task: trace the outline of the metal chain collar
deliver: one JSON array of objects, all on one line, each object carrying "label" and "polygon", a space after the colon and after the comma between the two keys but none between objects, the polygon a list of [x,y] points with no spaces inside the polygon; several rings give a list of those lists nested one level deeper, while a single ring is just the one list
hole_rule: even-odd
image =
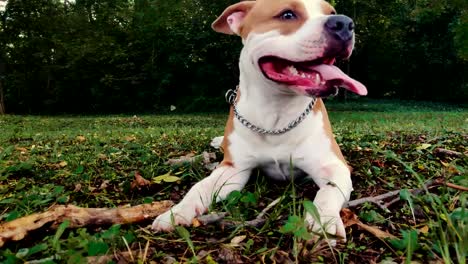
[{"label": "metal chain collar", "polygon": [[312,110],[316,102],[316,98],[314,96],[305,110],[296,119],[291,122],[285,127],[281,129],[277,129],[271,130],[262,128],[250,122],[241,115],[238,111],[236,104],[237,93],[240,86],[236,86],[236,89],[230,89],[226,92],[225,97],[227,102],[233,106],[233,111],[235,116],[240,123],[249,129],[260,134],[267,135],[278,135],[283,134],[291,130],[300,124],[305,118]]}]

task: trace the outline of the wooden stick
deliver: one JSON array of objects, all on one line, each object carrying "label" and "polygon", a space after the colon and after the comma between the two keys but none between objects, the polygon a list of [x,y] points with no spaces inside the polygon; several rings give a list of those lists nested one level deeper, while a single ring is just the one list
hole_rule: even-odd
[{"label": "wooden stick", "polygon": [[201,224],[206,225],[214,223],[218,223],[222,226],[227,227],[232,227],[242,225],[242,226],[259,227],[266,221],[265,216],[268,211],[280,202],[282,197],[279,197],[266,206],[257,216],[257,217],[251,220],[243,222],[238,221],[234,221],[224,220],[224,218],[229,214],[225,212],[216,213],[200,216],[197,219]]},{"label": "wooden stick", "polygon": [[52,228],[57,228],[63,222],[67,220],[71,222],[68,227],[73,228],[86,226],[97,225],[126,224],[140,222],[145,220],[154,218],[169,209],[174,203],[170,201],[162,201],[149,204],[145,204],[129,207],[107,208],[84,208],[72,205],[58,206],[53,206],[43,213],[38,213],[22,217],[6,223],[0,224],[0,248],[8,241],[18,241],[23,239],[29,232],[40,228],[46,224],[52,223]]},{"label": "wooden stick", "polygon": [[466,187],[458,185],[451,183],[445,183],[446,186],[450,188],[462,191],[468,191],[468,187]]},{"label": "wooden stick", "polygon": [[[399,200],[399,197],[397,197],[388,204],[382,204],[382,201],[389,198],[399,195],[402,190],[400,189],[401,190],[396,190],[376,196],[366,197],[350,201],[344,206],[347,207],[355,207],[359,205],[363,204],[367,202],[373,203],[377,205],[381,208],[386,211],[388,210],[388,206],[394,203]],[[439,182],[429,181],[424,186],[424,188],[410,189],[409,192],[413,193],[413,194],[421,192],[434,186],[440,185],[440,183]]]},{"label": "wooden stick", "polygon": [[[372,197],[367,197],[354,200],[348,202],[346,207],[355,207],[362,204],[366,202],[374,203],[384,210],[388,210],[388,207],[395,203],[401,199],[397,196],[402,190],[395,190],[384,194]],[[444,183],[439,180],[435,181],[430,181],[426,183],[424,188],[410,189],[409,191],[413,194],[417,194],[422,192],[426,189],[429,189],[436,186],[445,185],[446,187],[462,191],[468,191],[468,187],[466,187],[446,182]],[[382,204],[382,201],[386,199],[392,197],[396,197],[388,203]]]},{"label": "wooden stick", "polygon": [[463,153],[451,150],[449,150],[441,148],[435,148],[434,151],[434,153],[438,154],[442,154],[448,156],[460,157],[464,155]]}]

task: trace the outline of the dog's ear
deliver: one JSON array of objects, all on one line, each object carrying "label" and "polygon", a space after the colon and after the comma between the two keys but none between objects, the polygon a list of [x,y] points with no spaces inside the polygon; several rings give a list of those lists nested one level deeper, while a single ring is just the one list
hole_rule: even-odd
[{"label": "dog's ear", "polygon": [[239,30],[243,20],[247,13],[248,13],[255,3],[255,1],[244,1],[237,3],[228,7],[224,11],[212,24],[212,28],[217,32],[227,34],[235,34],[239,35]]}]

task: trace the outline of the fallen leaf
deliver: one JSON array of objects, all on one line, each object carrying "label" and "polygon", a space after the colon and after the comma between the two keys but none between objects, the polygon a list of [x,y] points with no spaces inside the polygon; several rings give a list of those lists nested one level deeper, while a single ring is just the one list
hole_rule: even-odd
[{"label": "fallen leaf", "polygon": [[180,178],[179,177],[171,175],[171,172],[169,172],[163,175],[158,176],[154,178],[153,177],[153,182],[159,184],[163,182],[169,182],[167,183],[176,182],[180,180]]},{"label": "fallen leaf", "polygon": [[58,165],[62,168],[67,166],[69,164],[65,161],[61,161]]},{"label": "fallen leaf", "polygon": [[340,214],[344,223],[345,227],[354,226],[352,225],[357,225],[364,230],[372,234],[376,237],[380,239],[391,238],[391,239],[395,238],[395,236],[387,232],[380,230],[378,227],[372,226],[367,225],[363,223],[358,219],[357,215],[353,213],[350,209],[346,208],[345,208],[341,210]]},{"label": "fallen leaf", "polygon": [[355,214],[348,208],[343,208],[340,213],[340,215],[344,224],[345,227],[348,227],[354,225],[359,221],[356,214]]},{"label": "fallen leaf", "polygon": [[201,222],[196,218],[195,217],[192,221],[192,225],[193,227],[197,227],[201,226]]},{"label": "fallen leaf", "polygon": [[421,227],[419,230],[420,233],[427,234],[429,231],[429,226],[425,225],[426,226]]},{"label": "fallen leaf", "polygon": [[26,154],[28,150],[26,148],[22,147],[16,147],[16,150],[20,151],[21,154]]},{"label": "fallen leaf", "polygon": [[81,190],[82,186],[79,182],[78,184],[76,184],[74,189],[73,192],[79,192]]},{"label": "fallen leaf", "polygon": [[106,189],[107,188],[110,181],[108,180],[104,180],[101,184],[99,188],[101,190]]},{"label": "fallen leaf", "polygon": [[86,141],[86,138],[83,136],[80,135],[76,137],[76,140],[80,142],[82,142]]},{"label": "fallen leaf", "polygon": [[136,171],[135,174],[135,178],[133,182],[131,184],[131,189],[135,189],[136,188],[140,189],[140,187],[147,186],[151,185],[151,182],[142,177],[138,171]]},{"label": "fallen leaf", "polygon": [[240,235],[242,236],[237,236],[231,239],[230,244],[230,246],[236,247],[241,245],[240,244],[244,239],[245,241],[246,235]]},{"label": "fallen leaf", "polygon": [[443,166],[445,167],[449,167],[450,165],[450,164],[445,162],[441,160],[442,161],[440,161]]},{"label": "fallen leaf", "polygon": [[423,144],[422,144],[415,149],[417,150],[424,150],[432,146],[433,145],[425,143]]},{"label": "fallen leaf", "polygon": [[378,227],[372,226],[367,225],[359,221],[357,224],[359,227],[367,231],[372,234],[376,237],[380,239],[385,239],[387,238],[392,239],[396,238],[395,236],[387,232],[380,230]]},{"label": "fallen leaf", "polygon": [[129,135],[131,136],[127,136],[123,138],[127,141],[131,141],[129,142],[134,141],[136,140],[136,137],[133,135]]}]

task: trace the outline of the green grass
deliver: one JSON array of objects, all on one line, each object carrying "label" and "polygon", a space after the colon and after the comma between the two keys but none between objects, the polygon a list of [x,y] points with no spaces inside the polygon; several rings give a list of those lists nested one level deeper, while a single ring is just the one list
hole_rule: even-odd
[{"label": "green grass", "polygon": [[[254,263],[263,259],[280,262],[288,259],[302,263],[319,262],[366,263],[388,259],[398,262],[442,260],[446,263],[465,263],[467,251],[467,193],[441,185],[413,196],[402,191],[402,200],[391,206],[389,212],[369,203],[351,210],[365,223],[397,236],[397,240],[382,240],[354,226],[347,227],[348,241],[332,250],[322,243],[305,243],[299,238],[308,236],[303,233],[282,232],[287,221],[296,211],[299,218],[304,210],[301,200],[312,200],[316,189],[312,182],[298,182],[292,189],[290,183],[268,182],[257,171],[245,190],[231,194],[227,200],[214,206],[213,210],[230,212],[230,220],[251,220],[274,199],[283,196],[283,201],[268,212],[269,217],[264,226],[258,229],[248,227],[220,228],[215,224],[198,228],[188,227],[189,237],[183,228],[174,234],[154,234],[148,231],[149,224],[71,229],[64,224],[57,231],[46,227],[19,242],[10,242],[0,249],[0,263],[21,263],[25,261],[40,260],[50,263],[81,263],[91,256],[128,251],[123,238],[132,250],[143,251],[147,243],[152,250],[145,261],[153,260],[159,263],[172,257],[181,262],[196,261],[204,263],[229,262],[239,259],[247,263]],[[4,116],[0,117],[0,221],[7,221],[36,212],[40,212],[55,204],[72,204],[91,207],[111,207],[128,204],[137,204],[166,199],[180,200],[192,184],[210,173],[201,164],[195,164],[172,167],[164,163],[169,159],[190,153],[215,152],[220,160],[223,155],[208,146],[211,138],[222,134],[226,115],[222,114],[118,116]],[[420,188],[425,181],[434,180],[468,187],[468,112],[465,108],[434,104],[355,102],[344,104],[332,101],[329,105],[330,117],[335,134],[343,152],[354,169],[353,174],[354,190],[352,199],[385,193],[392,190]],[[149,186],[136,189],[130,188],[136,171],[149,180],[169,172],[182,180],[175,182],[154,182]],[[435,155],[434,148],[444,148],[466,154],[456,157]],[[231,238],[244,238],[233,247]]]}]

